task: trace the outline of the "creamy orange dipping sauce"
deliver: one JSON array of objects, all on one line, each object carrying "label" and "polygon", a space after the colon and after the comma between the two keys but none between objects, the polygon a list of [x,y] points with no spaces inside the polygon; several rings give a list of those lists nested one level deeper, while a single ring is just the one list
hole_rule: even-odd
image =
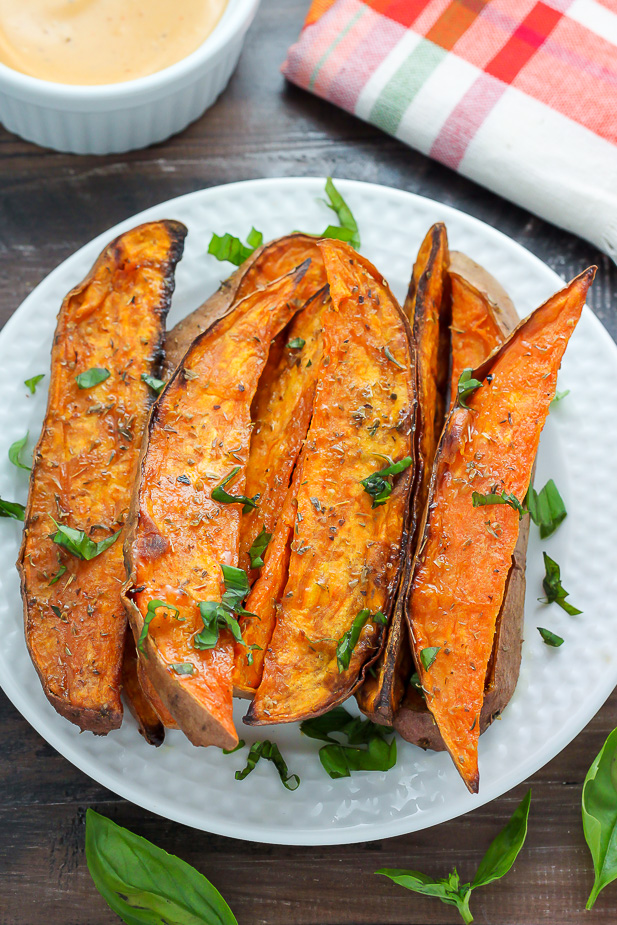
[{"label": "creamy orange dipping sauce", "polygon": [[181,60],[197,49],[215,28],[227,4],[227,0],[0,0],[0,62],[18,71],[44,80],[73,85],[98,85],[125,81],[149,75]]}]

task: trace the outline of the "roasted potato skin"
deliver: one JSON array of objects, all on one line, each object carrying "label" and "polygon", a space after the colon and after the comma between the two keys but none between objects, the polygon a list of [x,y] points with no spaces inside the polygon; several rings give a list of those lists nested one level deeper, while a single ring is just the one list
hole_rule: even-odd
[{"label": "roasted potato skin", "polygon": [[[367,668],[378,655],[384,640],[384,627],[370,620],[365,624],[346,670],[337,670],[336,644],[362,609],[390,614],[400,566],[400,546],[404,536],[408,498],[413,480],[415,394],[409,324],[375,268],[342,242],[321,241],[333,305],[324,315],[324,356],[320,368],[312,420],[299,464],[302,468],[287,584],[266,658],[262,680],[244,722],[253,725],[294,721],[321,714],[347,698],[362,681]],[[397,461],[409,456],[413,463],[395,478],[393,490],[386,504],[375,507],[361,480],[384,467],[388,456]]]},{"label": "roasted potato skin", "polygon": [[128,632],[125,635],[125,646],[122,670],[122,689],[126,703],[132,715],[137,723],[139,732],[149,744],[158,747],[163,743],[165,736],[165,728],[140,682],[136,649],[132,633]]},{"label": "roasted potato skin", "polygon": [[[194,637],[203,627],[198,605],[202,601],[220,602],[224,590],[221,564],[237,566],[242,504],[215,500],[211,494],[229,474],[238,469],[227,490],[235,495],[243,494],[251,428],[250,408],[272,340],[298,310],[298,296],[311,263],[306,264],[235,304],[234,310],[197,337],[154,406],[144,441],[125,545],[128,578],[123,593],[135,638],[139,641],[150,601],[163,600],[169,607],[158,610],[142,643],[145,668],[162,702],[194,745],[232,747],[238,742],[232,715],[233,646],[229,630],[222,630],[215,648],[203,650],[194,647]],[[180,675],[171,668],[176,663],[190,663],[195,671],[189,675]]]},{"label": "roasted potato skin", "polygon": [[[499,348],[474,371],[474,377],[484,384],[468,399],[469,409],[454,407],[444,430],[433,470],[427,515],[410,591],[408,616],[417,669],[426,699],[457,769],[471,792],[478,791],[477,746],[486,675],[493,647],[495,630],[519,533],[519,513],[508,504],[472,507],[472,492],[486,493],[505,490],[521,500],[527,493],[542,428],[555,391],[557,374],[567,343],[580,315],[594,271],[584,272],[522,322]],[[421,651],[435,646],[437,655],[427,669],[422,663]]]},{"label": "roasted potato skin", "polygon": [[[83,530],[98,542],[124,526],[138,459],[139,443],[153,395],[141,378],[142,373],[159,376],[164,328],[174,286],[174,268],[182,254],[186,228],[178,222],[164,221],[143,225],[120,236],[103,251],[87,278],[68,294],[61,307],[52,350],[50,388],[45,422],[35,452],[18,567],[21,577],[26,643],[47,697],[58,712],[84,730],[104,735],[122,722],[120,691],[126,619],[118,590],[124,576],[121,539],[92,561],[81,561],[51,540],[55,522]],[[92,388],[79,389],[75,376],[97,366],[109,370],[110,378]],[[50,581],[62,566],[67,570],[56,583]]]},{"label": "roasted potato skin", "polygon": [[289,273],[308,259],[312,260],[298,297],[303,302],[307,301],[313,293],[323,287],[325,281],[322,260],[315,238],[298,232],[272,241],[256,249],[250,256],[204,303],[176,325],[166,337],[164,367],[167,378],[171,375],[194,340],[198,336],[227,314],[235,304],[257,289],[263,288],[269,283]]}]

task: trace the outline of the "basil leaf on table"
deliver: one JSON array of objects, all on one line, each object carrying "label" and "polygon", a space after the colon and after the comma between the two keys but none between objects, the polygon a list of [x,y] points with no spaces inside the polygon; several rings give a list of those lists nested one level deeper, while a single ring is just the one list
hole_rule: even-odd
[{"label": "basil leaf on table", "polygon": [[600,892],[617,878],[617,728],[608,736],[601,750],[593,762],[586,776],[582,793],[582,815],[584,834],[593,860],[594,870],[594,882],[586,906],[588,910],[592,908]]},{"label": "basil leaf on table", "polygon": [[32,467],[21,462],[21,453],[27,443],[29,432],[27,431],[24,437],[15,441],[9,448],[8,453],[9,461],[18,468],[30,471]]},{"label": "basil leaf on table", "polygon": [[419,871],[395,869],[379,869],[376,874],[387,876],[396,883],[414,892],[436,897],[446,904],[456,906],[464,922],[468,925],[474,920],[469,907],[469,903],[472,891],[479,887],[488,885],[508,873],[525,842],[532,791],[528,791],[506,825],[491,843],[480,863],[472,882],[461,884],[456,868],[447,877],[435,879]]},{"label": "basil leaf on table", "polygon": [[205,877],[189,864],[88,808],[86,815],[86,859],[90,873],[97,889],[109,906],[126,925],[237,925],[237,920],[221,895]]}]

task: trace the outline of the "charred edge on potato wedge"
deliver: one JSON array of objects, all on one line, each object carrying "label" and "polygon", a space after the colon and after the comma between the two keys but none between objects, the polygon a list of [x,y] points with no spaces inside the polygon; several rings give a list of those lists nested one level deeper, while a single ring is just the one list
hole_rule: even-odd
[{"label": "charred edge on potato wedge", "polygon": [[305,282],[305,300],[324,285],[322,260],[314,238],[299,233],[282,237],[256,249],[250,256],[220,287],[205,303],[179,322],[167,335],[165,346],[165,373],[169,377],[196,338],[229,312],[234,304],[253,292],[286,275],[310,257],[311,263]]},{"label": "charred edge on potato wedge", "polygon": [[[84,562],[53,542],[54,522],[85,531],[94,542],[104,540],[124,525],[137,465],[140,440],[153,394],[141,377],[143,373],[158,377],[165,322],[173,290],[175,267],[182,254],[186,228],[178,222],[162,222],[143,225],[120,236],[104,250],[86,279],[66,296],[59,314],[52,351],[50,389],[45,420],[35,453],[18,568],[21,576],[26,642],[46,695],[57,711],[82,729],[103,735],[120,726],[122,719],[120,689],[126,618],[118,590],[124,576],[121,538],[96,558]],[[79,388],[76,376],[96,367],[109,370],[109,377],[93,388]],[[67,570],[57,582],[50,583],[62,566]]]},{"label": "charred edge on potato wedge", "polygon": [[165,728],[157,712],[143,689],[139,678],[137,656],[134,639],[131,632],[127,632],[125,636],[125,645],[122,670],[122,690],[129,710],[137,723],[139,732],[148,743],[158,747],[163,743],[165,735]]},{"label": "charred edge on potato wedge", "polygon": [[401,573],[399,590],[384,649],[373,669],[356,695],[360,710],[375,722],[391,726],[405,692],[406,683],[413,663],[404,614],[407,587],[410,580],[417,538],[415,534],[426,500],[431,468],[438,439],[444,424],[449,360],[449,328],[451,311],[448,242],[445,225],[438,223],[431,227],[420,248],[414,267],[403,309],[411,324],[416,373],[417,411],[416,443],[417,447],[416,481],[413,489],[406,533],[410,540],[401,549],[404,566]]},{"label": "charred edge on potato wedge", "polygon": [[[237,468],[237,473],[225,489],[234,496],[244,494],[251,425],[250,411],[257,384],[265,365],[271,341],[299,308],[298,297],[311,262],[306,261],[300,268],[236,304],[235,309],[196,339],[155,405],[143,445],[137,490],[134,494],[125,549],[128,576],[124,594],[135,639],[142,639],[146,670],[163,703],[193,744],[233,747],[238,743],[232,715],[233,646],[229,630],[221,630],[216,647],[209,649],[195,648],[195,637],[203,628],[199,602],[221,602],[224,587],[221,564],[237,566],[242,504],[213,500],[212,491]],[[159,607],[143,638],[144,622],[150,601],[164,601],[166,606]],[[192,674],[177,674],[172,665],[192,664]]]},{"label": "charred edge on potato wedge", "polygon": [[[434,466],[425,526],[412,580],[408,614],[416,665],[427,703],[457,769],[471,792],[477,792],[479,782],[477,749],[487,670],[493,647],[496,624],[519,535],[519,512],[507,504],[473,507],[471,494],[506,491],[522,501],[529,485],[540,436],[556,386],[557,374],[567,343],[579,319],[595,270],[583,273],[524,320],[472,375],[484,384],[468,399],[469,409],[454,407],[447,421]],[[437,650],[427,669],[420,654],[426,649]]]},{"label": "charred edge on potato wedge", "polygon": [[[265,660],[263,678],[244,722],[251,724],[290,722],[321,714],[347,698],[363,680],[366,670],[379,654],[384,638],[384,626],[368,619],[352,653],[348,668],[338,671],[336,645],[360,611],[381,612],[389,618],[400,566],[400,549],[404,539],[407,506],[414,473],[415,382],[409,323],[376,269],[345,243],[325,241],[319,243],[324,257],[332,304],[324,314],[323,351],[311,424],[299,462],[303,472],[296,499],[296,519],[290,557],[288,579]],[[385,504],[374,506],[361,481],[388,465],[387,458],[397,462],[409,456],[413,463],[395,478],[392,493]]]}]

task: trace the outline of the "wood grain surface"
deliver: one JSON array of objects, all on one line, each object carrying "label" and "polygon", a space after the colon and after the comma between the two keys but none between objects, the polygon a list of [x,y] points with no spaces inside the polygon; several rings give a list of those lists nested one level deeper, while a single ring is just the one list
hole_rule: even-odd
[{"label": "wood grain surface", "polygon": [[[190,862],[209,877],[227,898],[241,925],[423,925],[460,922],[455,910],[402,889],[372,873],[380,867],[410,867],[442,876],[456,865],[463,878],[471,877],[485,849],[531,785],[533,794],[528,841],[507,878],[474,893],[471,905],[479,924],[524,925],[617,922],[617,883],[602,893],[592,914],[583,911],[592,880],[592,867],[583,836],[580,815],[581,786],[586,772],[608,733],[617,725],[617,698],[614,694],[583,733],[551,763],[514,791],[465,817],[424,832],[385,841],[343,847],[295,848],[266,846],[209,835],[164,820],[123,801],[83,775],[45,743],[0,692],[0,925],[106,925],[119,921],[104,904],[90,880],[84,856],[84,814],[89,805]],[[617,268],[591,245],[548,224],[486,191],[328,104],[286,85],[277,68],[300,28],[309,0],[263,0],[238,68],[221,100],[200,120],[179,136],[148,150],[112,157],[78,157],[41,150],[0,129],[0,323],[4,323],[34,286],[73,251],[110,226],[153,204],[203,187],[255,177],[332,175],[375,182],[411,191],[445,202],[488,222],[531,250],[566,279],[595,262],[600,269],[588,303],[615,337],[617,333]]]}]

